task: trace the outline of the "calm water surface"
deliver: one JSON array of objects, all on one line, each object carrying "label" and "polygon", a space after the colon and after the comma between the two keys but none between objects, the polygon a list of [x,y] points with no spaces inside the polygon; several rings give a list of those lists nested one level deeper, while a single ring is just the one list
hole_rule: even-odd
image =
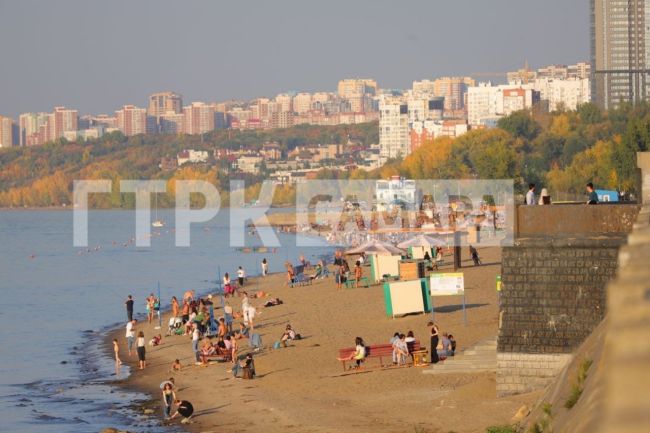
[{"label": "calm water surface", "polygon": [[[108,425],[140,432],[163,432],[156,422],[130,410],[145,396],[118,390],[109,385],[115,379],[114,364],[105,354],[101,335],[126,320],[123,303],[127,294],[134,294],[136,301],[136,314],[144,311],[143,299],[160,283],[163,305],[168,304],[172,295],[181,296],[184,289],[191,288],[201,292],[214,288],[218,271],[233,273],[242,264],[249,275],[259,274],[261,258],[266,257],[273,272],[281,271],[287,257],[295,262],[301,252],[311,259],[330,253],[331,249],[323,243],[321,247],[297,248],[295,235],[278,234],[282,245],[275,254],[245,254],[229,247],[228,214],[222,210],[211,222],[192,224],[191,247],[182,248],[174,246],[174,235],[167,227],[153,230],[151,247],[136,247],[127,241],[135,236],[135,217],[132,211],[92,211],[89,217],[89,250],[73,247],[72,211],[0,211],[0,289],[4,302],[0,312],[0,415],[3,432],[42,433],[97,432]],[[173,211],[158,212],[169,226],[173,226]],[[259,245],[259,239],[248,235],[247,245]],[[128,375],[128,368],[122,368],[121,377]]]}]

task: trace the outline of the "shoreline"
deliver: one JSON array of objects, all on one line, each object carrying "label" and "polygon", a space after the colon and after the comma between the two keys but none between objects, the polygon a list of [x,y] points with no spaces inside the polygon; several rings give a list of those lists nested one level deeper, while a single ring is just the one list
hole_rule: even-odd
[{"label": "shoreline", "polygon": [[[332,277],[306,286],[290,288],[285,285],[283,272],[264,277],[249,277],[245,288],[250,294],[259,289],[284,301],[283,305],[271,308],[260,307],[268,297],[251,301],[258,310],[256,332],[261,334],[265,349],[254,356],[258,376],[253,380],[233,379],[227,364],[213,362],[207,367],[194,366],[190,338],[181,336],[163,337],[163,344],[155,348],[147,345],[147,368],[143,371],[134,369],[129,377],[113,385],[125,390],[146,394],[154,417],[162,421],[159,384],[170,377],[175,377],[177,397],[193,402],[196,411],[191,424],[181,425],[175,420],[172,428],[193,433],[205,432],[278,433],[287,431],[329,433],[353,430],[358,433],[410,433],[418,429],[424,432],[453,430],[459,433],[483,432],[488,425],[505,425],[520,407],[535,400],[536,394],[496,399],[496,373],[482,373],[435,375],[423,374],[421,368],[390,368],[354,374],[341,374],[341,364],[336,361],[337,349],[351,345],[356,335],[362,336],[368,344],[384,343],[395,331],[413,330],[423,345],[428,347],[427,326],[430,315],[411,315],[395,319],[386,317],[381,286],[337,291]],[[486,248],[480,252],[487,265],[464,268],[468,298],[468,325],[464,327],[461,309],[455,308],[457,301],[436,299],[436,321],[444,331],[453,331],[461,350],[497,333],[498,311],[493,275],[500,269],[500,248]],[[133,365],[137,358],[126,355],[123,328],[119,326],[105,336],[105,353],[112,358],[111,339],[119,339],[123,364]],[[280,349],[270,350],[288,322],[305,338]],[[170,374],[169,369],[174,358],[179,358],[185,367],[180,373]],[[153,325],[138,323],[136,330],[144,330],[147,342],[154,334]],[[165,334],[170,311],[164,309],[161,334]],[[239,310],[240,297],[229,298],[235,311]],[[248,351],[245,341],[240,339],[240,355]],[[214,316],[221,316],[218,306]]]}]

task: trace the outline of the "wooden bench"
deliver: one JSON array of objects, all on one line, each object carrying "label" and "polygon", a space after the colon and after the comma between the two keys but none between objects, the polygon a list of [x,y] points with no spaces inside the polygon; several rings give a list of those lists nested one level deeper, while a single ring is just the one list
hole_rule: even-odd
[{"label": "wooden bench", "polygon": [[[380,344],[378,345],[366,346],[366,355],[364,362],[369,358],[379,358],[379,366],[380,368],[384,367],[383,360],[384,356],[390,358],[392,363],[393,348],[392,344]],[[357,351],[355,347],[340,349],[339,352],[339,358],[342,359],[343,370],[346,371],[346,363],[349,362],[349,358]],[[423,349],[418,340],[408,343],[409,354],[416,352],[421,353]]]},{"label": "wooden bench", "polygon": [[[359,280],[359,284],[366,288],[370,287],[369,286],[369,281],[368,277],[361,277]],[[345,283],[346,287],[347,288],[351,288],[355,286],[356,281],[357,280],[353,278],[351,279],[347,279]]]}]

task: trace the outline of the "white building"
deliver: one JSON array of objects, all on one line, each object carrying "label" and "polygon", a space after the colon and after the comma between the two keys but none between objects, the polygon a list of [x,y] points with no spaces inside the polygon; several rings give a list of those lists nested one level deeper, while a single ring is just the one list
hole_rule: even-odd
[{"label": "white building", "polygon": [[533,83],[534,89],[540,92],[540,98],[549,102],[549,111],[554,111],[563,106],[565,109],[574,110],[581,104],[591,101],[591,81],[587,78],[560,79],[548,78],[538,78]]},{"label": "white building", "polygon": [[237,160],[235,169],[236,168],[245,173],[258,174],[260,171],[262,163],[264,159],[262,156],[256,155],[241,155]]},{"label": "white building", "polygon": [[399,176],[393,176],[388,180],[380,180],[376,181],[375,201],[377,210],[382,211],[387,209],[392,205],[396,205],[403,206],[410,210],[416,209],[421,198],[415,181],[406,179]]},{"label": "white building", "polygon": [[477,86],[468,88],[467,99],[468,121],[469,125],[483,125],[488,124],[501,117],[506,116],[516,111],[531,108],[540,100],[540,94],[531,84],[521,85],[506,85],[492,86],[491,83],[481,83]]},{"label": "white building", "polygon": [[180,152],[177,156],[177,160],[178,166],[180,166],[186,163],[204,163],[208,161],[209,155],[207,151],[198,151],[190,149],[191,150],[184,150]]},{"label": "white building", "polygon": [[305,113],[311,110],[312,99],[312,95],[309,93],[300,93],[295,95],[292,102],[293,104],[293,112],[300,114]]},{"label": "white building", "polygon": [[379,110],[379,133],[380,155],[383,159],[403,157],[409,154],[410,150],[409,127],[409,116],[407,103],[398,98],[385,98],[380,101]]}]

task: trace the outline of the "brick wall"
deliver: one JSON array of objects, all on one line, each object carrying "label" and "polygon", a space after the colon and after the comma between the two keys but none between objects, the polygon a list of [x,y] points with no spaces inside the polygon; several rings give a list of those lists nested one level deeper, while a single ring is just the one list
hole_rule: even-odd
[{"label": "brick wall", "polygon": [[584,341],[604,317],[606,308],[605,288],[616,272],[618,251],[625,240],[625,236],[617,234],[575,238],[534,237],[515,240],[513,247],[503,247],[502,264],[502,274],[503,288],[500,296],[501,316],[498,343],[497,372],[497,391],[499,395],[526,392],[546,386],[570,360],[570,353]]}]

